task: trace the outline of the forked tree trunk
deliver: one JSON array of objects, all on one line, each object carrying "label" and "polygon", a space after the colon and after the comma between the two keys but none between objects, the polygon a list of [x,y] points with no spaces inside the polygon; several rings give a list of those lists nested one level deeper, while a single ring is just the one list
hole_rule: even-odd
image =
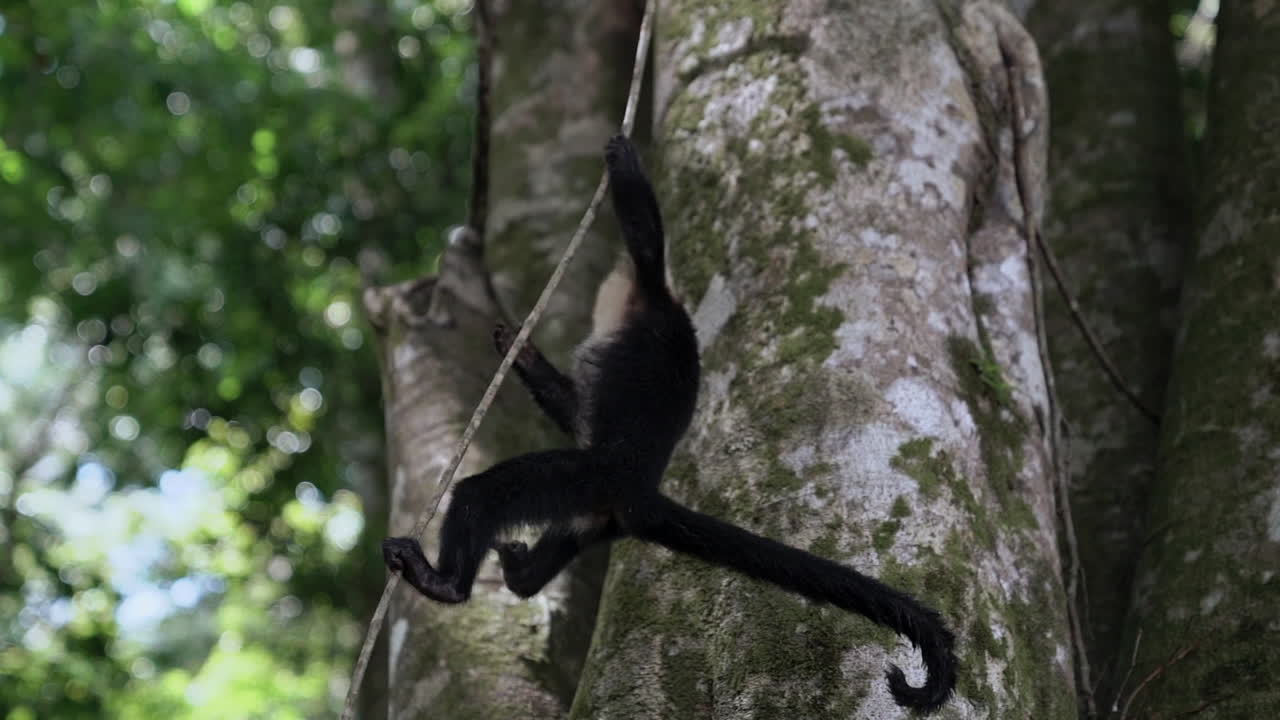
[{"label": "forked tree trunk", "polygon": [[[1188,170],[1185,166],[1175,63],[1166,0],[1041,0],[1033,4],[1027,21],[1044,58],[1052,111],[1050,150],[1050,197],[1043,237],[1056,254],[1086,321],[1097,334],[1109,358],[1149,408],[1160,411],[1171,354],[1182,253],[1190,233]],[[1130,650],[1123,646],[1124,622],[1132,600],[1134,570],[1143,543],[1145,502],[1155,470],[1158,427],[1115,388],[1071,316],[1063,295],[1050,282],[1044,290],[1046,322],[1058,393],[1070,431],[1068,447],[1072,508],[1082,572],[1073,585],[1089,662],[1088,685],[1095,707],[1108,707],[1129,664]]]},{"label": "forked tree trunk", "polygon": [[[494,322],[520,322],[560,254],[600,175],[600,150],[620,118],[639,16],[635,7],[577,0],[509,3],[491,2],[497,45],[494,70],[491,207],[487,247],[456,243],[445,252],[438,276],[368,292],[366,302],[381,336],[391,475],[391,533],[404,535],[438,491],[437,481],[498,362],[490,337]],[[523,601],[502,588],[500,573],[492,561],[483,566],[470,602],[449,608],[423,599],[405,584],[398,589],[384,629],[389,647],[390,718],[563,718],[572,697],[592,627],[604,557],[583,561],[534,599]],[[459,479],[512,455],[567,442],[536,411],[512,375],[458,472]],[[587,243],[536,338],[552,357],[562,359],[571,340],[586,329],[593,285],[613,253],[605,236],[592,236]],[[423,542],[429,557],[436,557],[435,537],[448,499]]]},{"label": "forked tree trunk", "polygon": [[[698,415],[668,474],[665,491],[694,507],[881,577],[940,609],[958,634],[962,674],[948,717],[1070,718],[1075,715],[1070,648],[1057,551],[1052,429],[1056,415],[1047,385],[1025,220],[1041,206],[1047,121],[1040,68],[1030,38],[1003,6],[989,2],[774,3],[667,0],[661,4],[655,60],[656,176],[669,230],[669,265],[699,330],[704,372]],[[923,673],[906,643],[863,620],[633,540],[614,548],[592,651],[570,715],[575,718],[906,718],[887,693],[883,668],[892,660],[918,684]]]},{"label": "forked tree trunk", "polygon": [[1201,713],[1204,718],[1274,718],[1280,705],[1280,576],[1280,323],[1276,312],[1280,305],[1280,99],[1280,4],[1264,2],[1223,2],[1218,19],[1218,36],[1209,101],[1209,130],[1196,247],[1189,258],[1178,343],[1161,438],[1160,477],[1153,491],[1151,537],[1141,567],[1136,617],[1130,626],[1142,634],[1133,677],[1150,679],[1133,698],[1130,718],[1168,718]]}]

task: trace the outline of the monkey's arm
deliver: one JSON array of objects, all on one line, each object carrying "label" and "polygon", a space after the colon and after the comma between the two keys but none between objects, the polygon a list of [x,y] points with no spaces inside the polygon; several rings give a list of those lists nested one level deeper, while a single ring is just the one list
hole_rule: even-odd
[{"label": "monkey's arm", "polygon": [[609,455],[593,450],[561,449],[531,453],[502,461],[485,471],[462,480],[455,485],[440,533],[440,553],[434,567],[425,557],[417,541],[411,538],[388,538],[383,541],[384,560],[391,571],[401,573],[405,581],[429,598],[448,603],[460,603],[469,597],[479,564],[497,537],[511,528],[528,525],[570,526],[574,518],[590,516],[617,503],[617,486],[625,471]]},{"label": "monkey's arm", "polygon": [[[520,350],[513,366],[521,380],[543,412],[566,434],[574,436],[574,420],[578,412],[578,401],[576,389],[572,380],[553,366],[530,340]],[[493,330],[493,342],[499,354],[505,355],[513,342],[517,333],[504,325],[498,323]]]},{"label": "monkey's arm", "polygon": [[605,153],[613,205],[625,243],[634,263],[637,282],[651,291],[665,287],[664,252],[664,234],[661,216],[654,191],[644,172],[634,145],[625,136],[619,135],[608,140]]},{"label": "monkey's arm", "polygon": [[521,597],[530,597],[536,594],[565,568],[580,552],[597,543],[611,541],[618,538],[621,534],[615,523],[610,520],[584,533],[561,528],[553,528],[546,531],[531,550],[522,542],[502,543],[495,547],[500,557],[505,584],[512,592]]}]

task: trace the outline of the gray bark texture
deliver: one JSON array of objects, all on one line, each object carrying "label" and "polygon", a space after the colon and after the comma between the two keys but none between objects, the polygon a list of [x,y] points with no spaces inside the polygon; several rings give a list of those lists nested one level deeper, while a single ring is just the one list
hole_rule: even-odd
[{"label": "gray bark texture", "polygon": [[[600,173],[600,150],[620,119],[639,17],[638,9],[626,4],[549,0],[544,2],[492,3],[495,40],[489,234],[483,249],[464,234],[445,251],[437,276],[366,292],[366,307],[381,337],[391,491],[391,534],[404,536],[439,491],[437,482],[499,360],[490,341],[493,325],[501,320],[517,328],[561,253]],[[486,562],[468,603],[451,608],[427,601],[403,583],[395,595],[384,630],[389,651],[389,718],[562,718],[571,700],[591,633],[606,554],[584,557],[534,599],[522,600],[505,590],[496,563]],[[536,411],[512,373],[457,473],[458,480],[508,456],[566,443]],[[586,330],[593,286],[612,258],[612,246],[599,235],[588,238],[571,274],[562,285],[536,338],[552,358],[563,358],[572,339]],[[428,557],[435,558],[438,530],[448,499],[422,539]]]},{"label": "gray bark texture", "polygon": [[[1027,20],[1044,60],[1052,109],[1050,145],[1050,199],[1042,236],[1056,255],[1080,308],[1117,368],[1149,408],[1161,408],[1172,348],[1182,252],[1190,235],[1189,193],[1168,8],[1165,0],[1045,0],[1033,4]],[[1105,705],[1112,698],[1131,658],[1124,641],[1124,622],[1132,598],[1134,570],[1144,537],[1143,510],[1155,470],[1158,428],[1116,390],[1073,320],[1063,295],[1050,282],[1044,289],[1046,327],[1063,415],[1070,427],[1067,460],[1081,574],[1071,583],[1088,653],[1089,689]]]},{"label": "gray bark texture", "polygon": [[1136,617],[1131,625],[1142,633],[1133,677],[1147,680],[1134,694],[1129,717],[1271,718],[1280,710],[1280,578],[1280,326],[1275,309],[1280,308],[1280,86],[1280,4],[1271,1],[1227,2],[1221,4],[1209,102],[1209,125],[1197,236],[1182,296],[1182,317],[1161,435],[1160,476],[1152,494],[1152,536],[1141,564]]},{"label": "gray bark texture", "polygon": [[[1038,219],[1044,185],[1047,110],[1037,54],[1028,34],[1001,3],[911,0],[872,3],[667,0],[660,5],[655,54],[655,135],[661,144],[653,168],[668,227],[669,264],[677,289],[693,311],[703,353],[703,383],[697,417],[667,476],[665,491],[692,506],[880,577],[941,610],[957,633],[962,666],[958,691],[942,718],[1072,718],[1076,714],[1066,610],[1057,549],[1053,407],[1026,228]],[[615,545],[590,656],[571,711],[572,718],[902,718],[885,688],[884,668],[892,660],[917,684],[924,675],[912,647],[862,619],[629,539]]]}]

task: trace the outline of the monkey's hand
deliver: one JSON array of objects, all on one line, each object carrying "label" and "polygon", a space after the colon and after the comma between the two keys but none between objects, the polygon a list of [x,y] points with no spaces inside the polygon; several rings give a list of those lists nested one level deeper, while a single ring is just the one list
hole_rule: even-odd
[{"label": "monkey's hand", "polygon": [[420,565],[429,565],[418,541],[414,538],[402,537],[400,538],[385,538],[382,543],[382,550],[385,563],[390,571],[401,574],[408,581],[415,570]]},{"label": "monkey's hand", "polygon": [[[492,335],[495,348],[499,355],[505,356],[514,342],[518,331],[514,331],[502,323],[496,323]],[[515,359],[515,364],[527,369],[536,364],[540,353],[529,339],[518,353]]]},{"label": "monkey's hand", "polygon": [[459,591],[448,578],[440,575],[427,561],[418,541],[414,538],[403,537],[399,538],[385,538],[382,543],[384,562],[391,571],[400,574],[402,578],[424,595],[438,601],[452,604],[465,601],[468,596]]},{"label": "monkey's hand", "polygon": [[607,142],[605,150],[605,156],[606,164],[612,176],[628,179],[637,178],[643,178],[643,173],[635,147],[627,137],[622,135],[616,135]]}]

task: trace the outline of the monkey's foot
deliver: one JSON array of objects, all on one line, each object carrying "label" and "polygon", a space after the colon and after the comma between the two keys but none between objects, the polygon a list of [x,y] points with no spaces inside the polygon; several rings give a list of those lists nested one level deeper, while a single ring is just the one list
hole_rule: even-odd
[{"label": "monkey's foot", "polygon": [[385,538],[382,543],[384,562],[391,571],[400,574],[403,579],[425,596],[440,602],[452,604],[460,603],[468,599],[469,594],[459,591],[452,578],[441,575],[428,563],[416,538]]},{"label": "monkey's foot", "polygon": [[541,586],[536,587],[526,579],[526,573],[530,565],[530,552],[526,543],[518,541],[496,544],[494,548],[498,554],[502,568],[504,582],[508,589],[520,597],[530,597],[536,594],[540,590]]},{"label": "monkey's foot", "polygon": [[527,544],[521,541],[511,541],[495,544],[494,548],[498,553],[505,566],[509,560],[513,561],[517,564],[526,559],[529,551]]}]

